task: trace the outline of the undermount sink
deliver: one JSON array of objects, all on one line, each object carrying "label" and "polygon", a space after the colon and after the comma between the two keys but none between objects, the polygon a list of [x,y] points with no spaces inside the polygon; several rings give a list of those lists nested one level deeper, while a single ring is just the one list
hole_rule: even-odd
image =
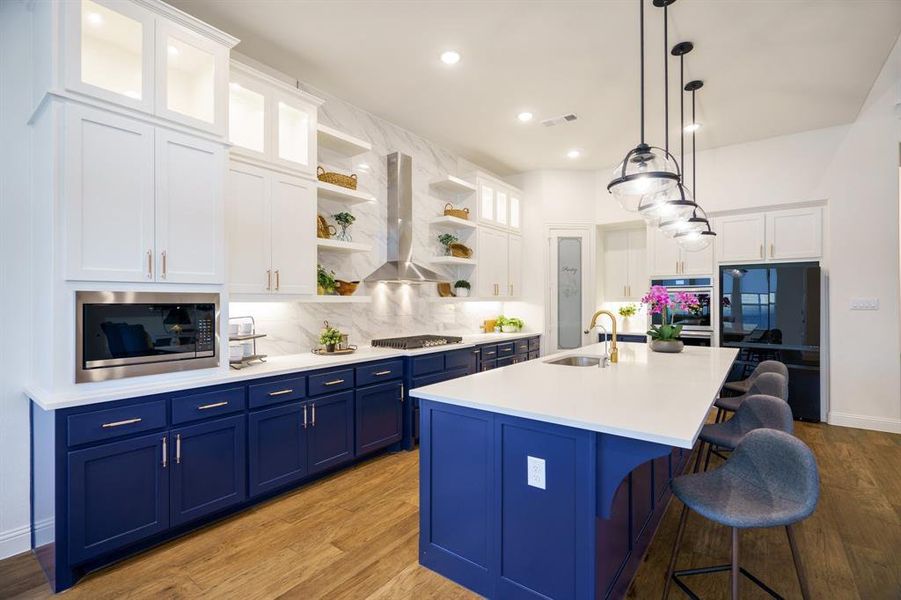
[{"label": "undermount sink", "polygon": [[598,366],[601,360],[601,357],[585,356],[567,356],[558,359],[543,361],[549,364],[565,366],[584,367]]}]

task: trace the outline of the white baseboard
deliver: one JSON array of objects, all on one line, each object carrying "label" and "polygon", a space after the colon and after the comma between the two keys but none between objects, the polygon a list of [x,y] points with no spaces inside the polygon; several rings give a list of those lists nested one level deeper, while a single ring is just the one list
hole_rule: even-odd
[{"label": "white baseboard", "polygon": [[828,423],[833,425],[901,434],[901,420],[882,417],[875,417],[831,411],[828,417]]},{"label": "white baseboard", "polygon": [[16,555],[30,550],[31,545],[30,526],[26,525],[21,527],[5,531],[0,532],[0,559]]}]

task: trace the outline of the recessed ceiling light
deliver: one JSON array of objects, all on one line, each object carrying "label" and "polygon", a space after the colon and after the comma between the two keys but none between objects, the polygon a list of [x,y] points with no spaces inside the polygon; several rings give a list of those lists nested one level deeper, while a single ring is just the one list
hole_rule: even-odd
[{"label": "recessed ceiling light", "polygon": [[684,127],[684,131],[689,133],[694,132],[701,128],[701,124],[699,123],[690,123]]},{"label": "recessed ceiling light", "polygon": [[169,45],[167,49],[168,51],[169,56],[177,56],[181,53],[180,52],[178,48],[172,45]]},{"label": "recessed ceiling light", "polygon": [[532,120],[533,119],[533,115],[531,112],[525,111],[520,113],[517,116],[518,120],[522,122],[528,122]]},{"label": "recessed ceiling light", "polygon": [[581,152],[580,151],[576,149],[572,149],[567,152],[567,157],[571,159],[576,159],[580,157],[581,156]]},{"label": "recessed ceiling light", "polygon": [[89,12],[86,17],[88,23],[94,26],[98,26],[103,25],[104,19],[102,15],[96,12]]},{"label": "recessed ceiling light", "polygon": [[461,57],[459,53],[455,51],[451,50],[447,50],[441,54],[440,58],[442,62],[448,65],[453,65],[459,62]]}]

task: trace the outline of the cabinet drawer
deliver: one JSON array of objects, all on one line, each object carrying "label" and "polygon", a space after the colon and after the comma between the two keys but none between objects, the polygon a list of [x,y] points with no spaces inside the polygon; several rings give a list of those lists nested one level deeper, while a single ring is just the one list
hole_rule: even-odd
[{"label": "cabinet drawer", "polygon": [[480,346],[480,352],[481,356],[480,357],[483,362],[486,361],[495,360],[498,354],[496,345],[489,345],[485,346]]},{"label": "cabinet drawer", "polygon": [[344,370],[338,370],[308,377],[308,387],[309,397],[326,393],[331,393],[355,387],[354,386],[354,373],[353,369],[348,369]]},{"label": "cabinet drawer", "polygon": [[515,354],[526,354],[529,350],[529,344],[528,340],[525,339],[521,340],[517,340],[514,344]]},{"label": "cabinet drawer", "polygon": [[444,353],[436,353],[425,356],[413,358],[412,363],[412,376],[415,377],[444,370],[445,360]]},{"label": "cabinet drawer", "polygon": [[463,349],[449,352],[445,354],[445,369],[449,370],[463,368],[468,368],[473,358],[475,350],[471,349]]},{"label": "cabinet drawer", "polygon": [[512,341],[507,343],[499,344],[497,346],[497,354],[498,358],[502,358],[512,356],[514,353],[514,345]]},{"label": "cabinet drawer", "polygon": [[403,373],[403,359],[396,359],[355,368],[356,386],[362,386],[397,379],[402,377]]},{"label": "cabinet drawer", "polygon": [[528,347],[529,351],[540,351],[540,337],[533,337],[528,340]]},{"label": "cabinet drawer", "polygon": [[166,427],[166,403],[164,399],[150,402],[129,406],[96,411],[69,416],[67,421],[68,439],[68,446],[74,446],[87,443],[112,439],[136,433]]},{"label": "cabinet drawer", "polygon": [[302,376],[282,380],[251,385],[249,386],[248,403],[250,408],[257,408],[303,398],[306,394],[306,377]]},{"label": "cabinet drawer", "polygon": [[236,387],[223,390],[177,397],[172,398],[172,425],[221,416],[243,410],[245,406],[245,387]]},{"label": "cabinet drawer", "polygon": [[497,360],[489,360],[487,361],[481,361],[479,370],[480,372],[490,370],[495,368],[499,365]]},{"label": "cabinet drawer", "polygon": [[511,356],[512,357],[498,359],[496,362],[496,365],[498,368],[511,365],[515,363],[516,358]]}]

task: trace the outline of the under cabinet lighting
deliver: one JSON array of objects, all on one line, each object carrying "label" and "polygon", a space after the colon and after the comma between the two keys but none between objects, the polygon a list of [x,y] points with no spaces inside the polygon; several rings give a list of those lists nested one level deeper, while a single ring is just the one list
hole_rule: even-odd
[{"label": "under cabinet lighting", "polygon": [[451,50],[447,50],[441,54],[440,58],[442,62],[448,65],[455,65],[460,61],[461,57],[459,53],[455,51]]}]

